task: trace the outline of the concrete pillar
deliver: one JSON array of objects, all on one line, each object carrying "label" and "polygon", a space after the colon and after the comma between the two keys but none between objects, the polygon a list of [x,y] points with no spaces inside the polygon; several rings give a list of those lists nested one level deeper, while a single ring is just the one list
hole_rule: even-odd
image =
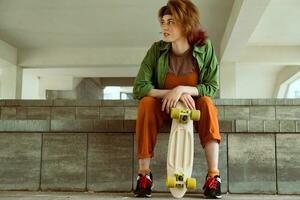
[{"label": "concrete pillar", "polygon": [[39,78],[33,74],[27,73],[26,68],[23,72],[23,78],[22,95],[22,99],[40,99],[39,92]]},{"label": "concrete pillar", "polygon": [[220,98],[236,98],[236,64],[233,62],[221,62],[220,65],[219,70],[220,68]]},{"label": "concrete pillar", "polygon": [[1,71],[0,90],[0,98],[3,99],[21,99],[22,87],[22,67],[10,64],[5,64],[7,65],[1,65],[0,67]]},{"label": "concrete pillar", "polygon": [[81,99],[86,100],[95,100],[99,99],[100,92],[102,87],[101,81],[99,79],[95,78],[85,78],[77,85],[76,89],[76,93],[77,95],[76,99],[81,100]]}]

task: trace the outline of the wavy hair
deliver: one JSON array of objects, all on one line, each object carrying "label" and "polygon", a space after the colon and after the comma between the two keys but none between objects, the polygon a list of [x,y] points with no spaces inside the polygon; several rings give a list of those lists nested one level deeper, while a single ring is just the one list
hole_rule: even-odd
[{"label": "wavy hair", "polygon": [[158,12],[158,17],[160,21],[164,15],[172,15],[177,24],[178,22],[184,34],[187,38],[188,42],[192,45],[197,44],[195,45],[200,45],[204,44],[207,38],[205,31],[202,30],[200,24],[200,19],[199,12],[197,8],[194,3],[193,3],[189,0],[169,0],[166,5],[160,8]]}]

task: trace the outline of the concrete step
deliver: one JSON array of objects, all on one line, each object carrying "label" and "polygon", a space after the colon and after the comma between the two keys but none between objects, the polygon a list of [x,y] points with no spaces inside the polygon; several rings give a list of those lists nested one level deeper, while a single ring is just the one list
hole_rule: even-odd
[{"label": "concrete step", "polygon": [[[124,200],[125,199],[136,199],[132,193],[100,193],[78,192],[28,192],[2,191],[0,194],[0,200],[99,200],[103,199],[107,200],[112,199],[116,200],[120,199]],[[223,200],[299,200],[300,196],[294,195],[259,195],[237,194],[224,194],[222,197]],[[170,193],[153,193],[153,194],[151,199],[157,199],[162,200],[173,199]],[[204,199],[203,194],[186,194],[183,199]]]}]

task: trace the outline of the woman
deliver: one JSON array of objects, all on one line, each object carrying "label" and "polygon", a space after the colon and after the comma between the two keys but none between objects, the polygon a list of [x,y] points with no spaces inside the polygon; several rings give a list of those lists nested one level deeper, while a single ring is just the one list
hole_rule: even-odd
[{"label": "woman", "polygon": [[136,130],[137,156],[139,160],[139,166],[135,196],[150,197],[151,193],[153,179],[153,175],[150,169],[150,159],[155,155],[153,154],[158,132],[160,128],[166,120],[170,119],[169,114],[171,108],[175,106],[178,101],[182,102],[190,109],[199,109],[201,112],[201,120],[195,123],[202,147],[204,148],[208,167],[207,176],[203,188],[205,196],[213,198],[221,198],[221,181],[218,166],[219,145],[221,141],[217,116],[217,109],[214,105],[212,99],[218,87],[217,76],[218,64],[212,43],[206,38],[205,34],[200,28],[200,22],[197,7],[189,0],[169,0],[166,6],[159,9],[158,16],[163,36],[163,40],[154,43],[148,51],[141,64],[140,69],[134,83],[133,93],[135,98],[140,100],[137,115]]}]

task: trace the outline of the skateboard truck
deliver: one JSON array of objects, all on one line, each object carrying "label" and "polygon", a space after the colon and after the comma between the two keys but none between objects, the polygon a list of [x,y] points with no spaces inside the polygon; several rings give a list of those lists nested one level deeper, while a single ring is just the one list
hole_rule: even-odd
[{"label": "skateboard truck", "polygon": [[171,108],[171,118],[174,119],[178,119],[179,121],[179,123],[186,124],[188,123],[189,119],[196,121],[198,121],[200,118],[200,111],[198,110],[181,109],[175,108]]},{"label": "skateboard truck", "polygon": [[166,186],[170,188],[183,188],[185,184],[187,188],[191,189],[195,189],[196,187],[196,179],[194,178],[187,178],[185,182],[184,179],[184,173],[180,172],[179,173],[175,173],[173,177],[169,176],[167,178],[166,182]]}]

